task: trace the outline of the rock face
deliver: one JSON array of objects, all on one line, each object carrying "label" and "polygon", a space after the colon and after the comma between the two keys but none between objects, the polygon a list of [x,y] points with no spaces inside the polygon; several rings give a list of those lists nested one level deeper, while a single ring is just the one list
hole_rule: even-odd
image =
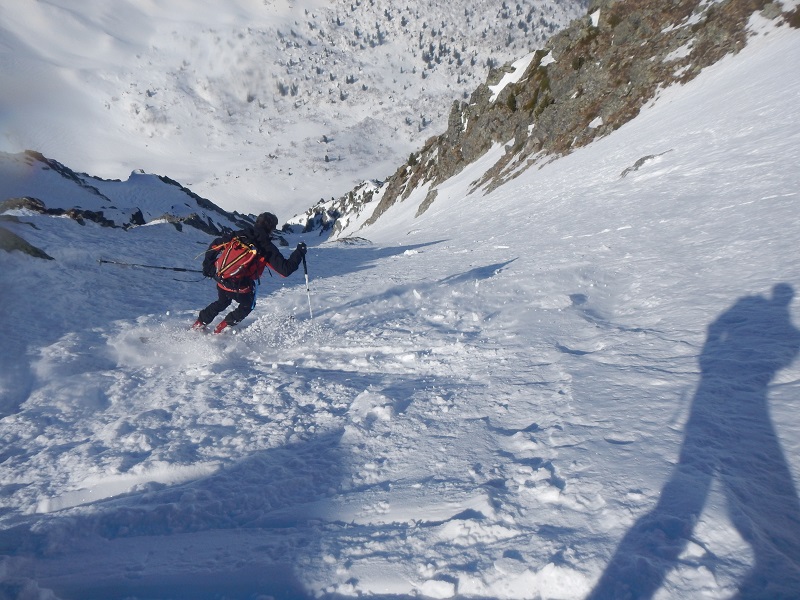
[{"label": "rock face", "polygon": [[[430,184],[428,195],[416,214],[421,214],[436,200],[437,186],[485,154],[495,144],[505,144],[505,154],[472,189],[492,190],[533,165],[565,154],[615,130],[635,117],[646,103],[653,99],[659,89],[676,82],[685,83],[727,54],[739,52],[746,43],[748,22],[754,13],[798,27],[798,8],[785,14],[779,5],[763,0],[725,0],[714,4],[701,0],[593,0],[587,15],[550,39],[544,48],[513,64],[491,72],[487,81],[473,92],[468,102],[453,102],[446,131],[428,142],[391,176],[374,196],[379,200],[366,224],[374,223],[392,204],[403,200],[422,185]],[[328,217],[340,219],[348,214],[343,197],[338,214]]]}]

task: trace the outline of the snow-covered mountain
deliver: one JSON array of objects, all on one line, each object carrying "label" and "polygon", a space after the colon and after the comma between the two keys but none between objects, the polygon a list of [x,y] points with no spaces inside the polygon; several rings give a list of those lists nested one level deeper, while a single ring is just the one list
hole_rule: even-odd
[{"label": "snow-covered mountain", "polygon": [[[112,227],[20,206],[3,211],[1,227],[52,257],[48,261],[16,251],[0,253],[0,597],[20,599],[407,598],[587,599],[795,598],[800,587],[800,352],[798,191],[800,180],[800,29],[778,15],[799,9],[795,0],[749,14],[745,47],[711,65],[688,82],[665,87],[634,119],[573,152],[528,169],[482,196],[467,194],[507,153],[501,143],[439,185],[436,200],[420,213],[427,194],[423,185],[353,236],[326,241],[307,235],[310,293],[301,274],[262,280],[257,308],[237,332],[216,336],[187,330],[199,310],[215,297],[213,286],[194,274],[101,263],[97,260],[193,268],[212,236],[156,218],[142,226]],[[126,216],[139,181],[176,207],[188,193],[152,175],[97,187]],[[105,185],[64,161],[80,181],[45,171],[35,162],[36,196],[49,207],[84,184]],[[367,184],[352,193],[368,207],[380,190]],[[304,236],[288,233],[290,246]]]},{"label": "snow-covered mountain", "polygon": [[251,217],[225,211],[168,177],[149,174],[139,171],[132,172],[125,181],[100,179],[83,173],[77,173],[68,167],[39,153],[29,151],[18,154],[0,153],[0,210],[21,209],[48,214],[66,215],[81,222],[88,219],[107,226],[127,228],[166,220],[179,229],[185,224],[215,235],[227,230],[237,229],[253,221]]},{"label": "snow-covered mountain", "polygon": [[385,177],[428,137],[444,130],[451,101],[468,96],[492,68],[524,54],[586,10],[584,0],[489,2],[481,0],[417,0],[400,4],[381,0],[269,0],[172,0],[140,1],[0,0],[0,151],[16,153],[32,149],[82,172],[109,179],[122,179],[135,169],[169,176],[226,209],[257,213],[269,208],[284,220],[324,198],[339,197],[364,179]]}]

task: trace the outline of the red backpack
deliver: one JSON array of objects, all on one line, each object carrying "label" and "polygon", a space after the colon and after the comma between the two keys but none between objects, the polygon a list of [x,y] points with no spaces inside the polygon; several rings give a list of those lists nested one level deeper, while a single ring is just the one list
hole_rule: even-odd
[{"label": "red backpack", "polygon": [[255,270],[257,253],[255,246],[235,236],[229,241],[213,248],[219,251],[215,264],[216,273],[215,280],[220,281],[225,280],[234,282],[251,277]]}]

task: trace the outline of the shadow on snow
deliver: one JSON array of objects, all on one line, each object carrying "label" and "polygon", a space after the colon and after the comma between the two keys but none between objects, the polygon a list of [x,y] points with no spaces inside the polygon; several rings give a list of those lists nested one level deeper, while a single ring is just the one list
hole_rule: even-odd
[{"label": "shadow on snow", "polygon": [[800,587],[800,501],[769,413],[768,386],[778,371],[792,364],[800,347],[800,332],[792,324],[788,308],[795,291],[786,283],[775,285],[771,299],[758,296],[742,297],[710,325],[700,359],[701,377],[692,405],[678,462],[655,507],[636,522],[623,539],[588,600],[652,598],[663,583],[669,571],[677,566],[716,479],[726,499],[729,518],[741,537],[749,544],[754,557],[752,568],[738,588],[737,600],[795,598]]},{"label": "shadow on snow", "polygon": [[[471,282],[487,280],[501,272],[505,267],[518,259],[513,259],[502,262],[473,268],[461,273],[453,275],[434,281],[418,281],[395,286],[376,294],[359,298],[340,306],[319,311],[319,315],[352,309],[371,304],[375,302],[401,296],[412,290],[422,292],[442,286],[453,286]],[[398,316],[395,311],[394,316]],[[381,319],[386,318],[381,315]]]},{"label": "shadow on snow", "polygon": [[[320,554],[311,522],[315,520],[303,507],[327,497],[340,483],[346,460],[340,441],[342,430],[318,435],[307,441],[259,452],[202,480],[97,503],[91,515],[60,514],[36,518],[35,522],[0,531],[0,554],[19,559],[26,567],[0,581],[0,598],[34,585],[53,590],[63,600],[110,600],[128,598],[185,600],[250,599],[266,595],[278,599],[310,598],[301,582],[296,559]],[[73,572],[74,564],[80,564],[80,571]],[[227,554],[240,555],[235,562]]]}]

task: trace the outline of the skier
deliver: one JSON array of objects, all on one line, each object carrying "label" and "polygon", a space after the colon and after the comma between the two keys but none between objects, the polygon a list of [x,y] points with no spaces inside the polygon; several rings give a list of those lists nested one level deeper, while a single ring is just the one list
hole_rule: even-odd
[{"label": "skier", "polygon": [[[257,217],[255,225],[246,227],[242,230],[229,233],[215,239],[206,251],[203,263],[203,274],[217,281],[218,299],[199,312],[198,318],[193,325],[192,329],[203,329],[235,300],[238,304],[237,308],[227,314],[214,330],[215,334],[221,333],[225,328],[239,323],[252,311],[256,302],[256,283],[267,266],[282,276],[288,276],[297,270],[306,252],[306,245],[301,242],[286,260],[271,240],[271,234],[279,223],[277,218],[273,213],[265,212]],[[236,276],[229,278],[218,277],[216,263],[218,258],[225,245],[236,238],[256,252],[251,259]]]}]

